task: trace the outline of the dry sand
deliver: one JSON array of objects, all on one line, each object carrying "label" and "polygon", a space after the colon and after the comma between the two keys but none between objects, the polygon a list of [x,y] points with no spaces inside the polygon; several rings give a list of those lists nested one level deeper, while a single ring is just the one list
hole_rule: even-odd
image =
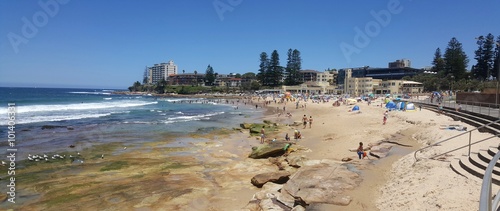
[{"label": "dry sand", "polygon": [[[300,121],[303,115],[313,116],[314,120],[312,128],[302,129],[302,125],[298,127],[305,138],[298,142],[312,150],[304,154],[311,159],[329,159],[340,160],[346,157],[357,159],[357,154],[348,149],[355,149],[360,141],[368,144],[383,140],[390,140],[409,145],[413,147],[394,147],[389,156],[367,165],[361,174],[363,181],[356,189],[346,192],[354,198],[348,207],[326,206],[314,210],[477,210],[481,183],[478,179],[466,178],[454,172],[450,167],[450,161],[459,158],[467,153],[467,148],[450,153],[440,161],[427,158],[468,144],[468,134],[459,137],[426,150],[418,155],[421,160],[417,163],[414,158],[414,151],[420,148],[458,134],[464,133],[456,130],[441,130],[440,125],[463,125],[470,129],[475,127],[454,120],[447,116],[437,114],[427,110],[407,112],[391,111],[386,125],[382,124],[383,113],[385,109],[380,107],[380,102],[376,101],[369,106],[365,103],[358,103],[361,113],[348,112],[352,106],[332,107],[330,103],[315,104],[308,102],[305,108],[295,109],[295,105],[288,103],[286,110],[292,112],[294,121]],[[499,139],[495,138],[472,147],[472,152],[498,145]],[[472,131],[472,141],[492,136],[491,134]],[[285,117],[276,115],[270,118],[274,121],[291,122]],[[281,131],[280,137],[284,137],[284,132],[292,133],[288,131]],[[282,108],[284,105],[276,105]]]}]

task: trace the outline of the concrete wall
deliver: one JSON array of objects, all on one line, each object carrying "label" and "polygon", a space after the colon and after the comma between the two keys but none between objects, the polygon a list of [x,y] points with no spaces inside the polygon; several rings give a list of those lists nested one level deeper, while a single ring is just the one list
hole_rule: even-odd
[{"label": "concrete wall", "polygon": [[[497,99],[496,98],[495,93],[490,94],[488,93],[476,93],[462,92],[458,92],[456,98],[457,103],[468,104],[477,104],[475,105],[484,104],[495,104]],[[498,100],[500,104],[500,94]]]}]

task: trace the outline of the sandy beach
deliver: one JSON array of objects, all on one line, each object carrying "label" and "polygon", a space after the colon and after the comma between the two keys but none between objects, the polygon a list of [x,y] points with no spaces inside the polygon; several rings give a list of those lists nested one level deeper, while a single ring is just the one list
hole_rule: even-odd
[{"label": "sandy beach", "polygon": [[[160,142],[148,143],[124,150],[122,143],[114,143],[92,148],[85,151],[86,164],[78,165],[55,163],[31,166],[20,171],[20,180],[29,181],[20,185],[21,194],[33,196],[17,207],[24,210],[55,210],[63,207],[77,210],[241,210],[261,190],[250,183],[251,178],[257,174],[278,171],[277,167],[267,159],[248,159],[252,147],[261,145],[257,136],[252,136],[245,130],[229,128],[205,134],[194,134],[190,137],[171,137]],[[267,109],[267,115],[261,120],[268,120],[279,125],[275,131],[266,131],[268,141],[274,138],[282,141],[287,133],[293,138],[293,130],[299,129],[303,137],[298,142],[294,156],[302,156],[308,160],[328,160],[340,163],[342,159],[349,158],[359,171],[360,182],[352,189],[346,189],[342,194],[350,196],[353,200],[346,206],[327,204],[313,204],[305,210],[476,210],[478,206],[480,185],[478,180],[468,179],[453,172],[449,166],[451,160],[466,152],[461,149],[438,161],[424,158],[467,143],[468,135],[451,142],[447,142],[418,154],[421,160],[416,163],[413,154],[415,150],[459,133],[455,130],[441,130],[440,125],[460,124],[469,128],[473,127],[427,110],[408,112],[391,111],[386,125],[381,124],[385,108],[380,108],[380,102],[376,101],[369,105],[363,102],[358,103],[361,112],[350,112],[351,106],[334,107],[329,103],[313,103],[309,101],[296,109],[293,103],[281,104],[272,102],[266,107],[257,109]],[[378,159],[372,156],[359,160],[355,151],[360,141],[369,146],[382,141],[392,141],[406,146],[394,145],[386,158]],[[303,115],[312,116],[314,120],[311,127],[291,126],[295,121],[301,121]],[[479,139],[489,135],[473,131],[473,137]],[[482,144],[479,148],[498,143],[497,139]],[[278,115],[277,111],[283,112],[283,108],[293,116]],[[100,154],[112,154],[102,160]],[[292,172],[294,168],[288,167]]]}]

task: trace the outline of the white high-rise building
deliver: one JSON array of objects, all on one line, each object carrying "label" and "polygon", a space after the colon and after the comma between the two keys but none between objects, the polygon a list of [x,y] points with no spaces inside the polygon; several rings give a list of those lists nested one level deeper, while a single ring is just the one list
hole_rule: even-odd
[{"label": "white high-rise building", "polygon": [[162,80],[163,79],[168,82],[169,77],[167,76],[177,74],[178,69],[177,68],[177,67],[171,59],[168,63],[164,63],[156,64],[155,63],[153,67],[148,67],[148,73],[149,71],[148,78],[148,82],[154,84]]}]

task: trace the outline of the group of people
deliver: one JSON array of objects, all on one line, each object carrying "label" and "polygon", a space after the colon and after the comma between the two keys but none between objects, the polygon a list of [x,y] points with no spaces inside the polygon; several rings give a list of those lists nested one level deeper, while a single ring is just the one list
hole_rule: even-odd
[{"label": "group of people", "polygon": [[303,128],[304,130],[309,122],[309,128],[311,128],[313,120],[312,116],[311,115],[308,119],[306,115],[304,115],[302,119],[303,124]]}]

